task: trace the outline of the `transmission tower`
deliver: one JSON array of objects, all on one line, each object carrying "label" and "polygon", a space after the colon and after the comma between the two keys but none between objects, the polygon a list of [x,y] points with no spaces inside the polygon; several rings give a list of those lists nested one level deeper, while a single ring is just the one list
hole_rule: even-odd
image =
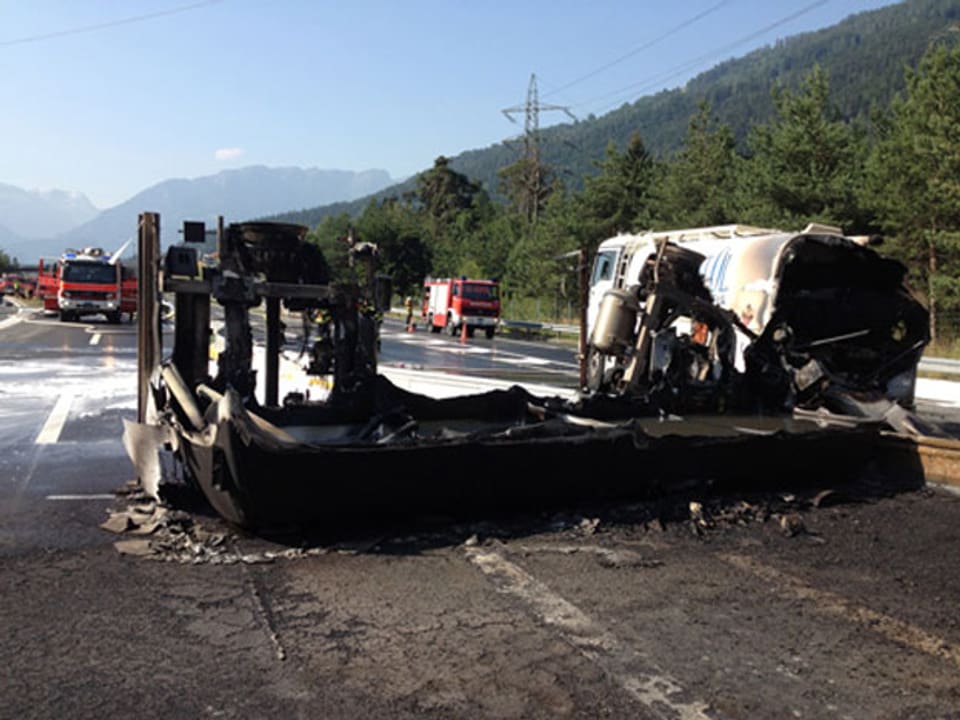
[{"label": "transmission tower", "polygon": [[575,121],[575,117],[568,107],[539,103],[536,75],[531,73],[526,102],[523,106],[516,106],[501,110],[507,119],[515,123],[515,114],[523,113],[525,118],[524,127],[524,166],[523,181],[526,198],[525,209],[531,224],[536,223],[543,192],[544,174],[540,153],[539,116],[541,112],[561,111]]}]

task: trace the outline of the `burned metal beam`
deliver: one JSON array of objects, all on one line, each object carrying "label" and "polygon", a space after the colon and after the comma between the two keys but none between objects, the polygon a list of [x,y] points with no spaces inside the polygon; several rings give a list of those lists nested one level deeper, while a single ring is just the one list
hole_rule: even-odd
[{"label": "burned metal beam", "polygon": [[139,320],[138,325],[138,423],[148,422],[148,402],[150,391],[150,380],[159,363],[162,354],[159,305],[160,236],[160,217],[158,213],[146,212],[139,215],[138,232],[138,289],[137,312]]}]

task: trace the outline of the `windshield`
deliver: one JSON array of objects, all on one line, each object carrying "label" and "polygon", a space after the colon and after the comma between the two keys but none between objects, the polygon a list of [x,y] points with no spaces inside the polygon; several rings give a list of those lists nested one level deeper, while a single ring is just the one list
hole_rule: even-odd
[{"label": "windshield", "polygon": [[480,284],[466,283],[463,287],[463,297],[476,300],[497,300],[497,286],[489,284]]},{"label": "windshield", "polygon": [[68,282],[98,284],[114,284],[117,280],[117,267],[101,263],[69,262],[64,265],[62,273],[62,280]]},{"label": "windshield", "polygon": [[613,274],[618,250],[606,250],[598,253],[595,261],[593,275],[591,281],[591,285],[595,284],[601,281],[611,280]]}]

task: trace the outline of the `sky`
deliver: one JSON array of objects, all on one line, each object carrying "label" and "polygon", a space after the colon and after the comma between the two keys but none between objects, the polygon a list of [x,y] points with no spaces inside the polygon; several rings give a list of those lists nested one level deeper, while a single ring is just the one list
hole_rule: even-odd
[{"label": "sky", "polygon": [[[0,0],[0,182],[28,189],[83,192],[100,210],[110,207],[165,179],[198,177],[248,165],[293,166],[351,170],[383,169],[399,180],[430,167],[436,157],[486,147],[523,133],[522,111],[512,124],[502,110],[524,107],[532,74],[536,76],[540,105],[565,107],[578,118],[603,114],[658,90],[675,87],[718,63],[792,35],[826,27],[856,13],[892,4],[885,0],[406,0]],[[542,110],[541,127],[570,119],[562,110]]]}]

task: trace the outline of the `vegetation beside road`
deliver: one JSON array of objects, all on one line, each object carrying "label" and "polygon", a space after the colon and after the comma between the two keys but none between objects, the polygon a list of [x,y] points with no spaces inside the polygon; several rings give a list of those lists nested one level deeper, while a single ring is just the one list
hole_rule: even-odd
[{"label": "vegetation beside road", "polygon": [[933,45],[916,67],[905,71],[906,89],[886,107],[874,107],[872,120],[843,120],[833,100],[827,73],[815,66],[798,91],[773,87],[774,118],[751,129],[746,152],[739,150],[730,127],[718,120],[705,100],[690,119],[683,145],[671,158],[655,159],[638,132],[623,149],[610,144],[595,176],[583,177],[580,191],[546,165],[527,158],[501,169],[499,190],[506,203],[495,202],[485,187],[453,169],[445,156],[417,177],[413,191],[371,202],[357,218],[345,213],[324,218],[311,232],[310,238],[322,247],[337,276],[350,272],[343,238],[352,230],[380,247],[382,263],[401,295],[418,295],[424,275],[498,278],[502,282],[504,316],[551,322],[570,315],[577,302],[576,262],[560,256],[582,248],[591,253],[600,241],[619,232],[738,223],[798,231],[812,221],[839,226],[848,234],[886,236],[880,250],[907,263],[912,285],[931,310],[931,334],[939,340],[960,336],[960,184],[960,147],[954,133],[960,125],[960,45],[948,37]]}]

